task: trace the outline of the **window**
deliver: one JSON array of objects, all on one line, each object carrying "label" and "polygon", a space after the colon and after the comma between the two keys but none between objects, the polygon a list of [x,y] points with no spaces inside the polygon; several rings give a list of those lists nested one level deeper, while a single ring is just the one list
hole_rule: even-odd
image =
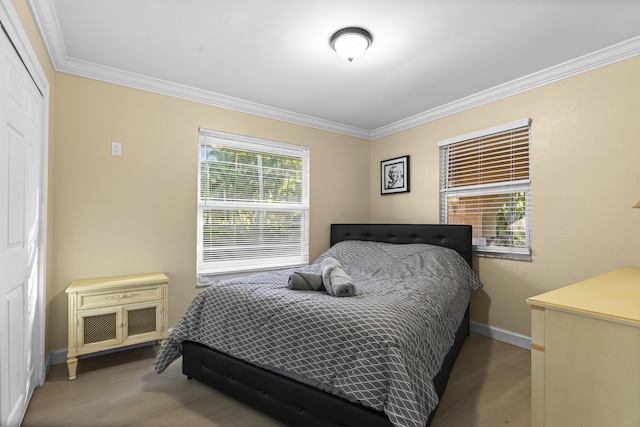
[{"label": "window", "polygon": [[309,182],[309,149],[304,147],[199,129],[198,258],[198,276],[289,267],[308,263]]},{"label": "window", "polygon": [[525,119],[437,142],[440,148],[440,222],[446,224],[471,224],[473,228],[473,246],[476,253],[506,257],[531,259],[531,207],[529,147],[530,143],[530,119]]}]

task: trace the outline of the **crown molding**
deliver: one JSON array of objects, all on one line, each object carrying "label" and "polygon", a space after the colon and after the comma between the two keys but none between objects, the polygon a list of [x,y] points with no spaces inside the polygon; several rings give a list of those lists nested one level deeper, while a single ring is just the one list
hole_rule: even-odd
[{"label": "crown molding", "polygon": [[360,138],[370,140],[370,132],[367,130],[277,108],[217,93],[134,73],[71,58],[67,58],[63,63],[57,64],[56,71],[118,85],[195,102],[267,118]]},{"label": "crown molding", "polygon": [[30,42],[28,36],[23,27],[11,0],[0,0],[0,23],[2,28],[0,30],[5,32],[31,77],[42,95],[48,97],[49,86],[49,82],[46,75]]},{"label": "crown molding", "polygon": [[409,117],[371,131],[371,140],[373,140],[415,127],[441,118],[542,86],[596,69],[608,65],[640,55],[640,37],[636,37],[608,47],[565,62],[477,93]]},{"label": "crown molding", "polygon": [[53,66],[56,71],[164,95],[258,116],[369,140],[374,140],[501,99],[608,65],[640,55],[640,37],[636,37],[514,80],[372,130],[360,128],[264,105],[189,86],[171,82],[71,58],[67,56],[52,0],[28,0],[35,20],[43,39]]},{"label": "crown molding", "polygon": [[55,9],[53,6],[53,0],[26,0],[29,6],[33,17],[47,51],[53,67],[57,72],[56,65],[62,63],[67,58],[66,49],[64,45]]}]

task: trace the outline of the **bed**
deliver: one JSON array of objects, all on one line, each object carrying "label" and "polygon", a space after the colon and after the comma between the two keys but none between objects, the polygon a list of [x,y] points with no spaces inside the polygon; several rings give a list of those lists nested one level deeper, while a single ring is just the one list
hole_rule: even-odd
[{"label": "bed", "polygon": [[[471,270],[471,227],[462,225],[358,224],[333,224],[331,228],[330,249],[305,271],[319,273],[317,264],[322,257],[334,256],[344,263],[358,289],[356,297],[334,298],[323,292],[286,290],[286,279],[293,270],[256,275],[254,279],[223,281],[209,292],[217,296],[199,295],[160,349],[155,362],[156,371],[160,373],[181,355],[183,373],[216,389],[288,425],[297,426],[428,426],[432,421],[439,397],[443,394],[453,365],[469,331],[469,295],[482,286]],[[444,294],[454,308],[423,310],[421,306],[405,308],[403,301],[421,300],[426,304],[436,304],[433,296],[422,296],[422,282],[437,274],[443,285],[437,293]],[[414,325],[397,314],[369,317],[372,307],[388,305],[399,309],[384,312],[406,312],[415,318],[428,315],[436,325],[423,335],[422,320],[416,320],[416,327],[396,328],[394,321]],[[376,286],[368,287],[369,273],[380,266],[375,275]],[[427,273],[423,272],[422,265],[433,258],[435,267]],[[320,347],[330,349],[332,355],[313,357]],[[375,259],[371,267],[357,269],[364,262],[362,257]],[[431,329],[437,329],[438,339],[423,339],[432,334]],[[452,282],[461,281],[460,276],[469,282],[460,287]],[[294,326],[302,323],[300,317],[307,316],[304,327]],[[241,297],[235,294],[238,287],[243,289]],[[210,299],[218,300],[214,306],[209,303]],[[237,300],[227,300],[232,293]],[[318,301],[325,305],[317,308]]]}]

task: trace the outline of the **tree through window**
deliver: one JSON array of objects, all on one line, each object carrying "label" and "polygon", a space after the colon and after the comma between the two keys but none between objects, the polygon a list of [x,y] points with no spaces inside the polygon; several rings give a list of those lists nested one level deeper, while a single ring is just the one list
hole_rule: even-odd
[{"label": "tree through window", "polygon": [[199,139],[198,258],[198,274],[203,275],[286,267],[308,263],[308,164],[309,150],[304,147],[220,133],[201,129]]}]

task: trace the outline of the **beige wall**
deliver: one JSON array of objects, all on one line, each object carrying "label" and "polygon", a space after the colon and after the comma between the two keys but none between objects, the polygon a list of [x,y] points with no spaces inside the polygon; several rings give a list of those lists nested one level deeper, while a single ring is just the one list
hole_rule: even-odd
[{"label": "beige wall", "polygon": [[[373,222],[438,222],[439,189],[438,140],[526,117],[531,117],[532,231],[533,260],[529,262],[475,257],[474,266],[486,287],[472,298],[472,321],[530,336],[530,314],[525,301],[528,297],[624,266],[640,266],[640,210],[631,208],[640,198],[640,58],[631,59],[422,125],[372,142],[371,147],[371,218]],[[379,161],[407,154],[411,156],[411,193],[379,196]]]},{"label": "beige wall", "polygon": [[[198,152],[197,133],[198,127],[309,146],[311,175],[310,190],[311,223],[310,228],[310,256],[313,260],[328,247],[329,225],[334,221],[369,221],[369,145],[368,141],[249,115],[64,74],[57,74],[54,180],[55,217],[54,240],[54,277],[47,290],[51,299],[49,331],[52,349],[66,348],[66,287],[72,279],[161,271],[170,276],[169,297],[169,322],[173,327],[196,294],[196,225]],[[111,141],[122,142],[122,157],[111,157]]]}]

